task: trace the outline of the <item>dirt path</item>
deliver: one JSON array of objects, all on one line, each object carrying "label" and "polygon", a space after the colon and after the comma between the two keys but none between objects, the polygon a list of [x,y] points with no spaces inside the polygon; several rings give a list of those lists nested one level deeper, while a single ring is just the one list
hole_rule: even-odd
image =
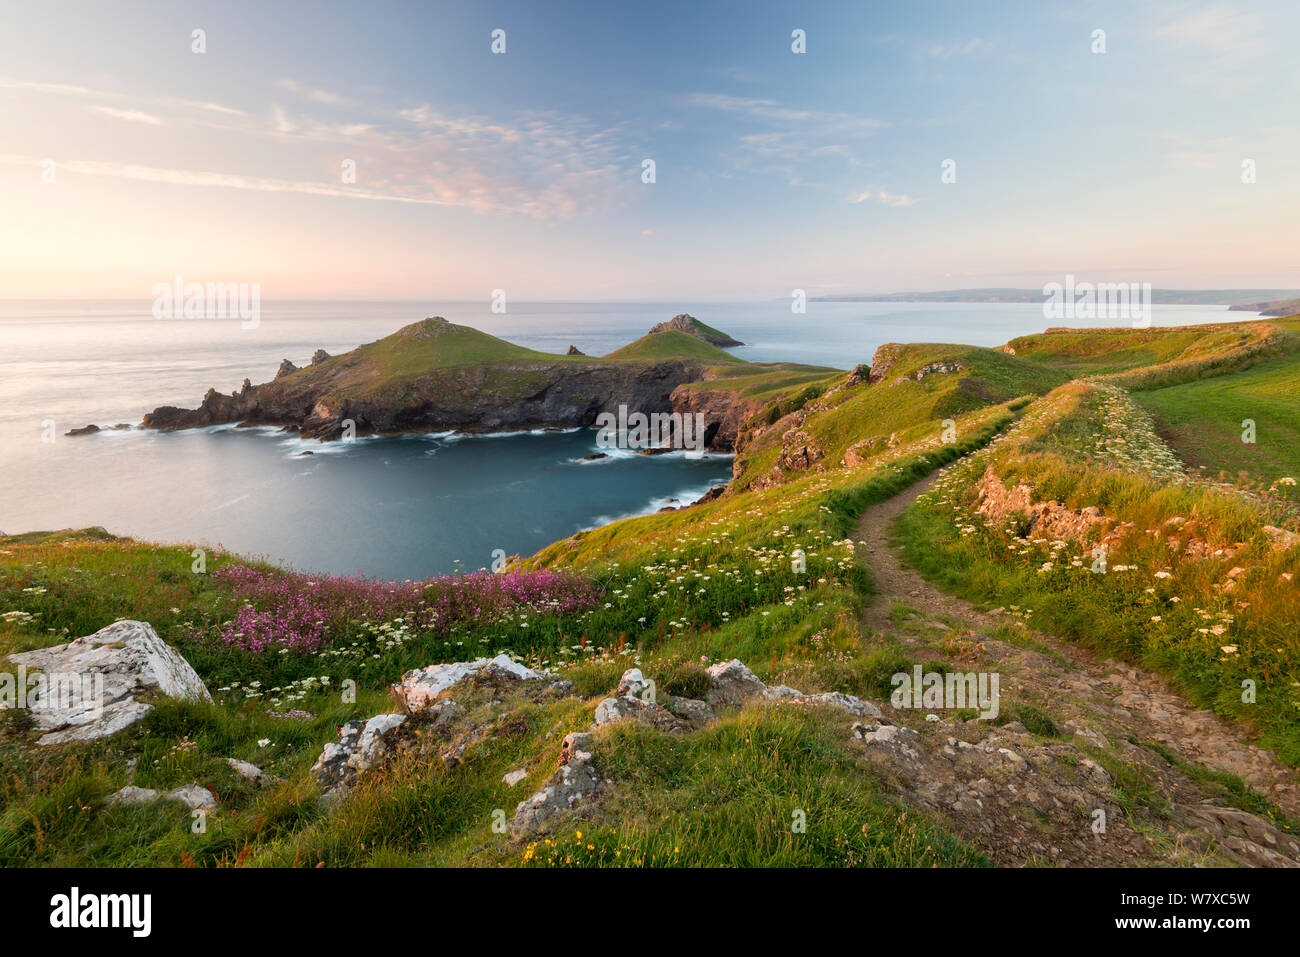
[{"label": "dirt path", "polygon": [[[880,592],[862,617],[868,642],[896,643],[912,661],[943,660],[971,672],[1000,674],[1001,721],[959,720],[949,712],[886,711],[921,734],[909,740],[947,743],[913,757],[895,750],[886,763],[908,796],[953,820],[1001,863],[1234,863],[1259,866],[1300,865],[1300,846],[1287,823],[1273,818],[1274,810],[1300,821],[1300,777],[1268,752],[1251,744],[1246,733],[1175,695],[1160,677],[1024,626],[1011,613],[983,614],[962,599],[940,592],[903,561],[889,541],[892,522],[938,478],[937,473],[865,512],[855,531],[860,559],[869,569]],[[1097,808],[1105,811],[1105,833],[1096,832]],[[1225,776],[1245,782],[1254,796]]]}]

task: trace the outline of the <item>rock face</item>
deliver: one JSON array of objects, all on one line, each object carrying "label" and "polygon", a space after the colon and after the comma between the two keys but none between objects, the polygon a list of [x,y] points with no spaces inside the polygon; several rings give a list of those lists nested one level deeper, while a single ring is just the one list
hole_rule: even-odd
[{"label": "rock face", "polygon": [[316,365],[332,357],[323,349],[317,349],[313,354],[311,358],[311,364]]},{"label": "rock face", "polygon": [[[106,737],[141,720],[153,707],[146,699],[159,694],[178,699],[212,700],[202,680],[182,656],[159,638],[149,623],[126,620],[64,645],[11,655],[9,659],[30,671],[39,670],[46,676],[39,693],[30,699],[30,709],[36,727],[46,732],[37,744],[50,745],[73,741],[88,741]],[[98,683],[102,681],[102,694],[96,694]]]},{"label": "rock face", "polygon": [[649,330],[651,334],[669,331],[676,331],[683,332],[701,339],[710,344],[723,348],[742,346],[744,343],[716,330],[710,330],[689,314],[678,314],[668,321],[657,324]]},{"label": "rock face", "polygon": [[688,415],[702,412],[706,424],[705,445],[711,449],[731,450],[736,448],[738,434],[742,425],[765,406],[765,401],[742,396],[738,391],[734,391],[682,385],[674,389],[670,396],[672,411]]},{"label": "rock face", "polygon": [[210,389],[195,410],[162,405],[143,417],[142,427],[169,431],[232,423],[276,425],[297,430],[303,438],[339,439],[350,421],[356,434],[418,432],[455,430],[471,433],[558,428],[594,427],[598,415],[622,406],[645,414],[705,411],[707,448],[728,452],[735,437],[735,424],[743,418],[748,407],[734,391],[704,393],[712,398],[673,398],[678,386],[706,379],[708,365],[696,359],[678,359],[638,362],[610,362],[598,359],[519,359],[432,367],[409,387],[391,395],[364,384],[383,374],[355,351],[304,370],[291,369],[288,362],[274,380],[229,394]]},{"label": "rock face", "polygon": [[275,378],[278,379],[298,371],[298,367],[290,360],[285,357],[282,362],[277,371]]},{"label": "rock face", "polygon": [[576,346],[571,344],[568,348],[566,355],[573,356],[585,356],[586,354],[579,350]]}]

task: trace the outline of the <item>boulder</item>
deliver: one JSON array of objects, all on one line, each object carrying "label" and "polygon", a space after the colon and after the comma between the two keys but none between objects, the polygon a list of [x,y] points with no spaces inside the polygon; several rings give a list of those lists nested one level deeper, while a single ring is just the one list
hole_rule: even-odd
[{"label": "boulder", "polygon": [[733,659],[727,662],[715,664],[707,669],[711,685],[705,696],[705,702],[715,711],[720,707],[739,707],[751,698],[763,692],[765,685],[738,659]]},{"label": "boulder", "polygon": [[661,705],[638,698],[628,697],[603,699],[596,708],[593,726],[598,728],[606,725],[628,720],[635,720],[660,730],[672,732],[685,730],[685,723]]},{"label": "boulder", "polygon": [[390,733],[406,721],[406,716],[401,714],[380,714],[365,721],[357,720],[349,721],[339,729],[339,741],[326,745],[310,772],[313,778],[327,791],[347,790],[353,784],[359,774],[373,766],[391,751]]},{"label": "boulder", "polygon": [[210,790],[197,785],[188,785],[163,792],[159,792],[153,789],[128,786],[121,788],[106,800],[107,807],[152,803],[158,800],[177,801],[186,804],[191,810],[210,809],[217,807],[217,800]]},{"label": "boulder", "polygon": [[278,379],[298,371],[298,367],[286,357],[282,362],[277,371],[275,378]]},{"label": "boulder", "polygon": [[589,751],[573,749],[567,762],[560,767],[539,791],[518,804],[509,828],[512,836],[521,837],[532,833],[557,814],[569,810],[593,796],[599,788],[600,780]]},{"label": "boulder", "polygon": [[393,694],[405,713],[412,715],[427,710],[442,693],[467,678],[513,681],[550,679],[550,675],[535,671],[515,662],[503,653],[493,658],[481,658],[471,662],[444,663],[405,672],[400,683],[392,687]]},{"label": "boulder", "polygon": [[123,620],[66,644],[10,655],[8,659],[31,671],[38,670],[46,676],[29,700],[35,727],[44,732],[37,744],[44,745],[101,739],[138,722],[153,708],[147,699],[160,695],[180,699],[211,701],[211,695],[195,671],[179,653],[164,642],[147,622]]},{"label": "boulder", "polygon": [[233,758],[226,758],[227,764],[241,777],[254,783],[259,787],[265,787],[275,782],[276,778],[263,772],[260,768],[248,762]]}]

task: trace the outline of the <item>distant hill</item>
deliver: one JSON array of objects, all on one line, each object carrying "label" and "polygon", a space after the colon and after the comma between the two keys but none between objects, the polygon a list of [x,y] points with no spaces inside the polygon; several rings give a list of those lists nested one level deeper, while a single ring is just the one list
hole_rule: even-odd
[{"label": "distant hill", "polygon": [[682,332],[696,337],[721,348],[730,348],[744,345],[742,341],[737,340],[725,333],[701,322],[688,314],[679,314],[666,322],[658,324],[650,329],[651,334],[672,331]]},{"label": "distant hill", "polygon": [[[229,394],[210,389],[196,409],[161,406],[144,417],[143,427],[168,431],[232,423],[277,425],[306,437],[333,439],[359,434],[441,431],[486,432],[591,426],[599,414],[621,407],[646,413],[700,412],[706,415],[709,448],[731,449],[740,423],[767,400],[835,371],[791,364],[751,364],[722,350],[711,341],[737,342],[728,335],[682,314],[606,357],[588,357],[572,347],[566,356],[539,352],[436,316],[415,322],[386,337],[337,356],[319,355],[311,365],[300,369],[286,360],[273,380],[255,386],[246,378],[241,389]],[[711,387],[712,380],[725,381],[725,387]]]},{"label": "distant hill", "polygon": [[1230,306],[1230,311],[1246,311],[1255,312],[1268,317],[1281,317],[1300,314],[1300,297],[1280,300]]},{"label": "distant hill", "polygon": [[[886,294],[853,294],[841,296],[813,297],[813,301],[828,302],[1041,302],[1045,299],[1042,289],[1004,288],[979,288],[926,292],[905,292]],[[1152,289],[1151,294],[1153,304],[1188,305],[1242,305],[1300,297],[1300,290],[1184,290]]]}]

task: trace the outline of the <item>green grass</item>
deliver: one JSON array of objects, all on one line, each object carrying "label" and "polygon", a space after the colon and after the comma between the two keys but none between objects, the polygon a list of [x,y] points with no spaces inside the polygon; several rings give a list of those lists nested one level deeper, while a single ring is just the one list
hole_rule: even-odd
[{"label": "green grass", "polygon": [[[1032,609],[1029,625],[1165,674],[1191,701],[1258,730],[1261,742],[1290,764],[1300,764],[1300,683],[1300,643],[1292,623],[1300,618],[1300,597],[1280,576],[1300,572],[1300,551],[1275,552],[1260,527],[1281,517],[1233,492],[1177,480],[1177,464],[1119,390],[1071,386],[1039,402],[1000,446],[976,454],[944,477],[903,515],[898,528],[908,561],[942,587],[979,603]],[[1135,531],[1109,550],[1107,572],[1093,574],[1092,541],[1053,541],[1041,535],[1026,537],[1022,520],[991,528],[975,509],[978,483],[990,464],[1006,484],[1029,483],[1034,501],[1056,500],[1075,510],[1094,505],[1115,522],[1130,522]],[[1197,558],[1187,554],[1185,545],[1194,538],[1213,547],[1242,544],[1230,557]],[[1241,700],[1245,680],[1258,687],[1255,703]],[[1230,592],[1223,588],[1234,565],[1245,569]],[[1187,521],[1160,535],[1143,531],[1171,528],[1164,523],[1177,516]]]},{"label": "green grass", "polygon": [[672,359],[693,359],[719,365],[742,364],[746,361],[691,334],[675,330],[648,334],[602,358],[607,360],[624,361],[660,361]]},{"label": "green grass", "polygon": [[[1134,393],[1134,400],[1155,415],[1161,434],[1190,466],[1203,467],[1211,475],[1223,472],[1229,479],[1269,487],[1282,477],[1300,479],[1300,352],[1237,372],[1162,389]],[[1243,442],[1244,419],[1255,422],[1255,443]],[[1277,489],[1292,500],[1297,500],[1296,487],[1282,485]]]}]

